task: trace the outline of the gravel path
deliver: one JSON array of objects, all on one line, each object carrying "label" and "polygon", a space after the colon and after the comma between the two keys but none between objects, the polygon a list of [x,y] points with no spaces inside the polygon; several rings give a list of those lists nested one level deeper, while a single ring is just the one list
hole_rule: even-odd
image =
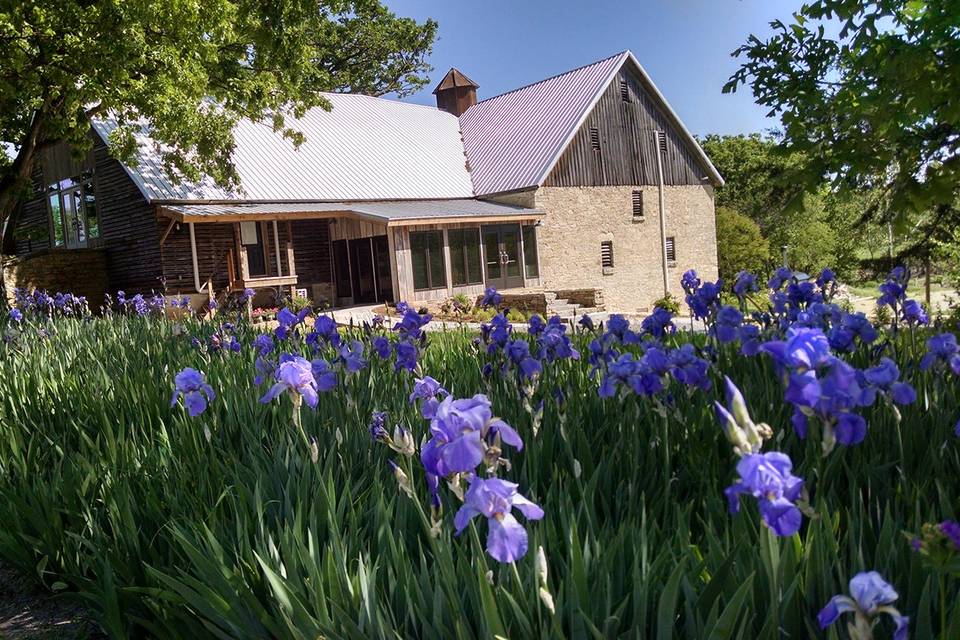
[{"label": "gravel path", "polygon": [[86,614],[82,606],[66,598],[54,596],[37,588],[10,569],[0,565],[0,639],[7,640],[45,639],[74,640],[100,638],[104,637]]}]

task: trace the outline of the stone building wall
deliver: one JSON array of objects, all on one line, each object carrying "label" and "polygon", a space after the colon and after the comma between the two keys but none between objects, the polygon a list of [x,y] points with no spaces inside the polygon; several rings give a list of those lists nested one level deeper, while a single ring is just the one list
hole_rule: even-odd
[{"label": "stone building wall", "polygon": [[91,308],[96,309],[102,304],[105,294],[108,290],[108,282],[106,253],[104,249],[82,249],[78,250],[50,250],[25,257],[10,258],[3,263],[2,272],[8,301],[12,302],[14,288],[45,290],[51,292],[67,292],[87,298]]},{"label": "stone building wall", "polygon": [[[601,288],[607,311],[631,313],[650,310],[653,302],[663,295],[658,192],[657,186],[607,186],[603,187],[542,187],[535,192],[534,205],[546,212],[538,232],[542,285],[547,290]],[[714,280],[717,276],[716,232],[713,188],[707,185],[665,187],[667,235],[675,237],[676,261],[669,266],[669,287],[672,294],[681,298],[680,275],[688,269],[695,269],[703,280]],[[601,245],[603,241],[612,241],[614,267],[605,273],[601,265]],[[634,220],[632,200],[634,190],[642,191],[644,217],[642,221]]]}]

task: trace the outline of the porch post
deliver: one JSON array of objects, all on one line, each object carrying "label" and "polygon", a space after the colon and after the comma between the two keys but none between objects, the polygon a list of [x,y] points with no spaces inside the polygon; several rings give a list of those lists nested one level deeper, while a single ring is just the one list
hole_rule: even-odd
[{"label": "porch post", "polygon": [[398,249],[394,234],[398,231],[395,228],[387,227],[389,262],[391,276],[392,290],[395,303],[402,300],[399,284],[398,269]]},{"label": "porch post", "polygon": [[192,265],[195,289],[198,293],[202,293],[203,289],[200,280],[195,235],[194,223],[190,222],[188,225],[191,248]]},{"label": "porch post", "polygon": [[282,264],[281,260],[278,227],[277,221],[275,219],[272,221],[272,225],[274,240],[274,244],[276,260],[277,276],[282,276]]},{"label": "porch post", "polygon": [[448,229],[445,225],[442,230],[443,238],[443,245],[444,261],[446,288],[448,297],[452,297],[452,266],[450,252],[448,232]]}]

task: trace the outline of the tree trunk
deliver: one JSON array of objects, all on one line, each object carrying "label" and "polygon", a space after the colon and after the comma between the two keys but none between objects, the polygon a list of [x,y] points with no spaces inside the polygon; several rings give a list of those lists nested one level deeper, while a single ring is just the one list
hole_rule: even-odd
[{"label": "tree trunk", "polygon": [[[14,234],[19,216],[19,201],[23,185],[29,181],[33,169],[44,121],[44,107],[34,113],[30,128],[23,140],[10,169],[0,179],[0,270],[5,256],[12,254],[15,250]],[[7,299],[5,281],[0,272],[0,307],[6,306]],[[46,99],[43,106],[47,106]]]}]

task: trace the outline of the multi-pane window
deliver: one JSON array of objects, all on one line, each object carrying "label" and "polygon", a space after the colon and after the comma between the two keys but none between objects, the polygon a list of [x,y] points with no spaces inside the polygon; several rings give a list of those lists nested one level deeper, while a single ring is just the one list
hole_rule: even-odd
[{"label": "multi-pane window", "polygon": [[88,172],[74,178],[70,178],[48,185],[47,194],[49,205],[52,244],[56,247],[65,246],[69,248],[83,247],[100,236],[99,223],[92,174]]},{"label": "multi-pane window", "polygon": [[668,262],[676,262],[675,237],[666,237],[666,253]]},{"label": "multi-pane window", "polygon": [[613,245],[612,241],[601,241],[601,264],[603,269],[612,269],[614,265],[613,249]]},{"label": "multi-pane window", "polygon": [[414,290],[421,290],[441,288],[446,286],[446,281],[443,246],[443,231],[410,232]]},{"label": "multi-pane window", "polygon": [[642,191],[637,190],[632,192],[632,208],[633,218],[638,220],[644,218]]},{"label": "multi-pane window", "polygon": [[539,277],[539,270],[537,248],[537,240],[536,227],[532,225],[522,226],[522,238],[524,254],[524,260],[525,278],[531,278]]},{"label": "multi-pane window", "polygon": [[482,283],[483,279],[480,251],[480,230],[476,227],[471,228],[455,229],[448,230],[448,239],[450,252],[452,285],[457,286]]}]

